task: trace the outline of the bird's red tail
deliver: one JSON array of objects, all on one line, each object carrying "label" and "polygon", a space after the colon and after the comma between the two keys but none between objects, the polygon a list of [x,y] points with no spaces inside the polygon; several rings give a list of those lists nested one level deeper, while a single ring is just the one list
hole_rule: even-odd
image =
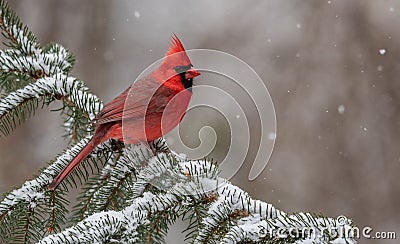
[{"label": "bird's red tail", "polygon": [[59,174],[55,177],[51,183],[50,183],[48,188],[51,190],[55,190],[57,187],[63,180],[65,178],[86,158],[94,149],[98,144],[93,141],[93,138],[75,157]]}]

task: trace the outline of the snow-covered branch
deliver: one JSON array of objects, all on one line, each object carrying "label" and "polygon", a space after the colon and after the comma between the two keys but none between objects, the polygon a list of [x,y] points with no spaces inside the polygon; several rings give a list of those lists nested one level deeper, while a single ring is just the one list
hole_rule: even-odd
[{"label": "snow-covered branch", "polygon": [[83,111],[92,119],[95,115],[102,107],[102,102],[86,88],[82,82],[72,77],[68,77],[61,74],[54,77],[47,77],[39,79],[37,82],[30,84],[12,93],[0,100],[0,119],[7,114],[7,112],[11,111],[25,102],[31,99],[38,98],[48,95],[59,97],[63,97],[68,96],[70,101]]},{"label": "snow-covered branch", "polygon": [[90,138],[88,137],[83,139],[73,147],[67,150],[55,159],[55,161],[49,166],[38,176],[34,179],[26,182],[19,188],[12,191],[1,201],[0,206],[0,218],[5,215],[9,211],[13,209],[13,207],[22,202],[30,204],[32,208],[36,201],[44,197],[44,193],[48,185],[59,171],[67,165],[70,160],[87,144]]},{"label": "snow-covered branch", "polygon": [[36,38],[29,30],[26,26],[24,26],[14,12],[10,9],[8,5],[5,1],[0,1],[0,27],[3,31],[3,35],[10,41],[5,45],[15,48],[28,55],[35,52],[39,48],[39,44],[37,43]]},{"label": "snow-covered branch", "polygon": [[[325,230],[337,228],[351,228],[350,223],[343,223],[331,218],[318,217],[312,214],[304,213],[289,215],[269,204],[252,198],[243,190],[217,175],[216,165],[205,160],[199,161],[189,161],[174,157],[170,154],[161,153],[157,156],[151,157],[142,168],[138,167],[143,160],[136,161],[137,180],[141,184],[134,184],[130,190],[137,193],[141,192],[139,197],[135,194],[126,197],[125,201],[132,202],[120,212],[112,210],[103,212],[98,211],[75,225],[61,232],[44,238],[40,243],[50,243],[105,242],[113,240],[125,243],[135,243],[143,239],[143,228],[148,230],[148,235],[157,234],[157,230],[151,229],[155,221],[160,221],[160,216],[168,216],[182,217],[183,213],[191,210],[194,205],[202,204],[207,210],[206,214],[197,227],[198,231],[193,243],[208,243],[218,240],[224,243],[236,243],[240,241],[246,241],[257,242],[269,240],[290,240],[289,235],[282,237],[282,232],[278,232],[279,229],[289,230],[294,228],[300,231],[305,228],[313,229],[318,235],[307,235],[292,241],[311,239],[320,243],[327,243],[338,238],[330,236]],[[125,155],[139,155],[144,149],[139,147],[135,147],[125,151]],[[155,187],[155,191],[143,191],[143,185]],[[119,164],[126,164],[126,160],[119,160]],[[105,202],[97,202],[93,204],[103,205]],[[347,242],[352,243],[354,239],[348,238]],[[125,166],[119,165],[119,169]],[[118,174],[118,178],[124,177]],[[162,183],[162,187],[156,183]],[[171,217],[170,222],[175,220]]]},{"label": "snow-covered branch", "polygon": [[17,90],[9,94],[4,98],[0,100],[0,131],[4,134],[9,134],[9,132],[17,126],[15,120],[19,120],[24,117],[23,115],[27,111],[23,109],[28,107],[28,113],[32,113],[36,108],[39,102],[39,99],[43,99],[47,96],[68,99],[68,102],[88,116],[88,119],[93,119],[95,115],[102,107],[102,102],[85,87],[84,83],[74,78],[60,74],[53,77],[48,77],[42,78],[33,83],[29,84],[23,88]]},{"label": "snow-covered branch", "polygon": [[29,55],[24,55],[20,50],[12,49],[5,50],[0,52],[0,67],[1,71],[6,72],[19,72],[24,73],[37,74],[36,77],[41,76],[47,76],[59,73],[66,73],[72,68],[73,64],[69,60],[71,54],[62,46],[57,44],[53,44],[46,52],[40,49],[36,50],[33,54]]}]

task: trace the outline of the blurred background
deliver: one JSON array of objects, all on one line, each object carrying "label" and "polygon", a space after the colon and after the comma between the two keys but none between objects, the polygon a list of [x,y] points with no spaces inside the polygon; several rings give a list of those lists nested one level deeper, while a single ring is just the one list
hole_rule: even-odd
[{"label": "blurred background", "polygon": [[[400,100],[400,46],[400,1],[373,1],[328,0],[292,1],[271,0],[265,1],[141,1],[78,1],[42,0],[38,1],[18,0],[9,3],[21,19],[36,35],[41,44],[57,42],[71,50],[76,55],[76,64],[72,74],[85,82],[105,103],[121,92],[147,67],[165,54],[171,34],[176,33],[188,49],[203,48],[219,50],[236,56],[248,63],[260,76],[268,88],[275,106],[277,121],[276,143],[271,159],[263,173],[254,181],[248,181],[248,173],[259,138],[251,139],[248,161],[231,181],[250,193],[253,197],[265,201],[286,212],[315,212],[334,217],[342,214],[352,218],[358,227],[370,226],[376,231],[395,231],[400,239],[400,184],[398,177],[400,170],[400,112],[399,108]],[[63,131],[58,113],[44,109],[9,136],[0,138],[0,193],[5,192],[29,179],[68,145],[62,138]],[[213,126],[218,136],[217,146],[211,155],[219,160],[229,145],[230,132],[226,128],[226,121],[216,113],[206,111],[207,116],[193,116],[192,120],[203,117],[202,123]],[[179,223],[170,232],[167,243],[180,243]],[[369,240],[361,239],[359,243],[398,243],[394,240]],[[192,131],[193,137],[196,145],[198,131]],[[257,135],[258,126],[253,127],[252,135]],[[213,82],[200,78],[198,82]],[[256,118],[250,114],[249,121]]]}]

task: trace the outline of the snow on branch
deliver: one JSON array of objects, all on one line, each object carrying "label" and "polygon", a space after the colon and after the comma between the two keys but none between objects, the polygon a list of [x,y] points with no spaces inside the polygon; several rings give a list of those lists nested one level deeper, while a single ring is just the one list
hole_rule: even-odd
[{"label": "snow on branch", "polygon": [[115,233],[122,228],[123,221],[124,217],[121,212],[112,211],[104,212],[92,215],[85,220],[79,223],[75,226],[67,229],[60,233],[56,235],[52,235],[44,238],[38,243],[102,243],[106,240],[110,240],[111,233]]},{"label": "snow on branch", "polygon": [[[126,145],[128,149],[124,149],[116,154],[111,156],[99,173],[86,183],[87,190],[83,191],[79,199],[80,203],[74,210],[73,219],[79,221],[94,213],[103,211],[109,208],[112,204],[110,203],[117,193],[128,196],[131,191],[131,181],[136,180],[135,171],[144,165],[153,156],[147,149],[140,145]],[[102,150],[102,148],[111,147],[106,143],[104,143],[98,147],[98,150]]]},{"label": "snow on branch", "polygon": [[25,121],[25,117],[34,113],[40,102],[45,106],[56,99],[63,100],[64,106],[62,110],[65,120],[65,125],[67,132],[66,136],[71,138],[71,142],[75,142],[91,132],[89,122],[102,107],[102,102],[93,94],[89,90],[83,82],[67,75],[72,68],[74,63],[74,58],[71,52],[59,44],[51,43],[42,47],[37,43],[34,35],[23,25],[15,14],[4,1],[0,1],[0,25],[4,36],[10,40],[9,45],[10,49],[4,50],[0,50],[0,92],[4,92],[7,96],[0,100],[0,130],[3,134],[7,135],[18,125]]},{"label": "snow on branch", "polygon": [[[105,242],[113,240],[125,243],[135,243],[143,239],[143,227],[149,231],[147,238],[151,235],[151,231],[158,232],[150,227],[156,221],[168,221],[173,222],[174,218],[165,218],[165,216],[172,216],[181,217],[183,212],[191,211],[191,208],[195,205],[203,204],[207,209],[207,213],[198,226],[197,236],[193,239],[194,243],[207,243],[219,240],[223,243],[236,243],[240,241],[249,241],[256,242],[283,238],[277,230],[295,228],[300,230],[304,228],[314,228],[318,235],[306,235],[292,241],[302,240],[311,238],[322,243],[338,239],[323,231],[329,228],[336,228],[340,226],[350,228],[350,223],[338,223],[336,219],[320,217],[306,213],[289,215],[262,201],[253,199],[243,190],[218,176],[217,166],[205,160],[197,161],[189,161],[177,158],[171,154],[160,153],[156,156],[150,158],[147,165],[138,168],[137,180],[140,176],[140,184],[134,184],[130,190],[140,194],[134,194],[126,197],[125,201],[131,204],[120,211],[107,211],[94,213],[75,225],[59,233],[47,236],[38,243],[50,243]],[[145,183],[159,189],[155,191],[142,191]],[[135,156],[139,148],[134,148]],[[121,160],[122,165],[127,161]],[[353,239],[346,239],[351,243]],[[161,226],[161,222],[155,226]],[[138,166],[137,162],[133,164]]]},{"label": "snow on branch", "polygon": [[19,19],[14,12],[10,9],[8,5],[5,1],[0,1],[0,27],[3,31],[3,35],[9,40],[9,43],[5,43],[7,46],[19,49],[23,53],[28,55],[32,53],[36,52],[39,47],[39,45],[36,40],[36,37],[28,30],[27,26],[23,25]]},{"label": "snow on branch", "polygon": [[48,184],[52,181],[53,177],[72,160],[75,155],[89,142],[90,137],[86,137],[88,138],[83,139],[73,147],[67,150],[55,159],[55,161],[49,166],[38,176],[34,179],[30,181],[25,182],[21,187],[12,191],[1,201],[0,206],[0,220],[9,211],[15,206],[20,203],[27,203],[34,207],[36,201],[44,197],[44,193],[47,188]]},{"label": "snow on branch", "polygon": [[221,242],[222,243],[236,243],[250,240],[254,242],[259,242],[265,240],[276,241],[284,239],[291,239],[297,243],[301,243],[307,240],[312,242],[304,242],[307,243],[332,243],[332,241],[337,241],[337,243],[356,243],[351,231],[352,229],[350,221],[342,222],[339,217],[337,219],[321,217],[308,213],[296,213],[298,214],[289,215],[283,214],[276,218],[264,219],[261,218],[256,214],[240,219],[225,235]]},{"label": "snow on branch", "polygon": [[[59,98],[65,98],[76,107],[85,113],[89,119],[93,119],[97,113],[102,107],[102,102],[93,94],[89,90],[84,84],[84,83],[72,77],[68,77],[61,74],[54,77],[47,77],[39,79],[37,82],[29,84],[23,88],[17,90],[9,94],[4,98],[0,100],[0,122],[2,134],[8,134],[10,130],[14,129],[16,125],[15,117],[21,116],[21,113],[15,112],[23,106],[30,105],[37,105],[39,99],[47,96]],[[34,106],[31,110],[35,110]]]},{"label": "snow on branch", "polygon": [[23,55],[20,50],[16,49],[11,49],[0,51],[0,67],[1,71],[6,72],[13,72],[28,73],[35,78],[43,76],[47,76],[59,73],[65,73],[69,71],[73,66],[71,54],[62,46],[57,44],[53,44],[48,50],[44,51],[40,49],[36,50],[34,54],[28,55]]}]

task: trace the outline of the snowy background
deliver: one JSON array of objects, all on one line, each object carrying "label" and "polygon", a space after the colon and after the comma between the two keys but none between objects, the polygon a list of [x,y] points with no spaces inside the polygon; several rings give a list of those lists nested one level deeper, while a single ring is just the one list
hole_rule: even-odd
[{"label": "snowy background", "polygon": [[[44,0],[36,1],[10,1],[11,6],[36,35],[41,43],[58,42],[71,50],[77,56],[73,75],[85,81],[95,94],[107,102],[127,87],[143,69],[162,56],[168,47],[168,38],[175,32],[187,48],[209,48],[231,53],[248,63],[264,80],[274,101],[277,117],[277,140],[271,160],[262,175],[251,183],[247,179],[251,161],[231,180],[256,198],[266,201],[287,212],[320,212],[331,217],[343,214],[353,219],[359,227],[370,226],[376,231],[396,231],[400,236],[400,184],[398,177],[400,170],[400,112],[399,108],[400,100],[400,46],[400,1],[350,1],[346,0],[314,1],[242,1],[165,1],[66,1]],[[8,137],[0,138],[0,193],[22,184],[67,146],[60,136],[63,132],[58,113],[49,113],[50,109],[44,109]],[[204,124],[214,124],[220,141],[224,142],[229,135],[221,118],[209,112]],[[226,150],[223,142],[214,153],[216,159]],[[182,239],[176,232],[169,236],[169,243],[176,243],[175,238]],[[379,241],[383,243],[397,243],[394,241]]]}]

